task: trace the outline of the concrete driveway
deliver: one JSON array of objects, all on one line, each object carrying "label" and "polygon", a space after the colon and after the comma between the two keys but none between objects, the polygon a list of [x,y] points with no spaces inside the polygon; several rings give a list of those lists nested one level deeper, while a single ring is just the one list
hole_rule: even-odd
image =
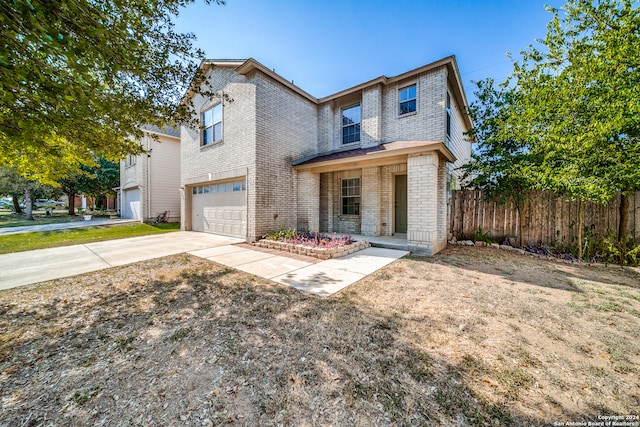
[{"label": "concrete driveway", "polygon": [[294,259],[276,254],[261,252],[233,244],[244,242],[239,239],[204,233],[179,231],[169,233],[38,250],[0,255],[0,290],[76,275],[150,259],[186,252],[231,267],[321,296],[328,296],[361,279],[408,253],[400,250],[377,248],[369,248],[344,257],[315,263]]},{"label": "concrete driveway", "polygon": [[178,231],[160,234],[92,243],[37,250],[0,255],[0,290],[89,272],[107,268],[194,250],[228,245],[242,241],[237,239],[203,233],[187,232]]}]

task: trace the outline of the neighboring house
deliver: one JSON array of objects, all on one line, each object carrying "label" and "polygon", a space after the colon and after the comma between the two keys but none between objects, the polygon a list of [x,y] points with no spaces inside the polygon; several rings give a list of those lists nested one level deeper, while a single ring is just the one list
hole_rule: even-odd
[{"label": "neighboring house", "polygon": [[172,128],[161,129],[149,126],[144,129],[144,136],[140,143],[145,152],[139,155],[130,155],[127,159],[120,161],[120,214],[122,218],[136,219],[142,222],[152,219],[165,211],[170,211],[169,222],[180,222],[180,132]]},{"label": "neighboring house", "polygon": [[200,116],[201,129],[181,128],[182,192],[182,229],[222,234],[255,241],[263,234],[283,227],[314,231],[359,234],[367,236],[393,236],[407,240],[408,249],[418,253],[434,254],[446,246],[449,196],[459,181],[457,167],[470,158],[471,146],[463,134],[473,126],[466,112],[466,99],[454,56],[435,62],[391,78],[382,76],[323,98],[316,98],[253,59],[243,60],[204,60],[201,65],[209,80],[209,90],[218,95],[210,99],[199,94],[189,93]]}]

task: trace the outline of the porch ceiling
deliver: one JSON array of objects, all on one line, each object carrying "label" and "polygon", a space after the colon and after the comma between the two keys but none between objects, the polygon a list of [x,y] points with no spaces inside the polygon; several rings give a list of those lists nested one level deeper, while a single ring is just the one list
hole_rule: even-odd
[{"label": "porch ceiling", "polygon": [[321,154],[314,157],[300,160],[293,164],[294,170],[305,170],[317,173],[379,166],[406,162],[409,155],[423,154],[435,152],[448,161],[453,163],[456,159],[444,143],[436,141],[396,141],[365,148],[360,148]]}]

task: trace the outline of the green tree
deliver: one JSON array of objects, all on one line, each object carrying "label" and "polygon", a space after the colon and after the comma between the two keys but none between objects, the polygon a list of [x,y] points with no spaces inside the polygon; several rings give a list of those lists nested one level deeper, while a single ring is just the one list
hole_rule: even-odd
[{"label": "green tree", "polygon": [[24,188],[28,185],[28,181],[22,177],[15,171],[6,167],[0,167],[0,194],[7,195],[12,197],[13,206],[16,213],[21,214],[22,210],[20,206],[20,202],[19,197],[23,194]]},{"label": "green tree", "polygon": [[80,171],[73,171],[64,179],[60,181],[62,190],[67,194],[69,201],[68,211],[69,215],[75,215],[74,199],[76,195],[83,194],[93,197],[98,201],[108,195],[113,195],[113,188],[119,185],[119,164],[103,158],[98,158],[93,165],[88,166],[82,165]]},{"label": "green tree", "polygon": [[23,213],[20,204],[19,198],[23,197],[25,209],[25,215],[27,220],[33,220],[33,204],[36,198],[57,198],[61,195],[60,191],[50,186],[43,185],[37,182],[28,180],[21,176],[16,170],[5,167],[0,167],[0,194],[11,195],[15,212],[19,214]]},{"label": "green tree", "polygon": [[525,142],[538,161],[526,169],[528,175],[538,188],[546,188],[580,200],[578,235],[579,256],[582,256],[583,201],[607,203],[620,192],[622,197],[618,238],[623,245],[627,237],[627,224],[628,196],[640,187],[640,46],[640,12],[637,2],[630,0],[569,0],[562,10],[549,9],[553,16],[547,27],[547,34],[540,47],[531,46],[523,52],[522,60],[515,63],[512,82],[518,94],[517,100],[501,129],[502,138],[510,137]]},{"label": "green tree", "polygon": [[[204,54],[193,47],[194,34],[176,33],[173,22],[181,8],[195,0],[14,0],[0,2],[0,165],[12,167],[27,179],[48,183],[56,183],[81,164],[90,165],[95,155],[114,161],[141,150],[135,139],[141,136],[140,124],[164,125],[168,122],[189,118],[192,106],[179,103],[189,81],[199,88],[200,78],[197,61]],[[224,4],[223,0],[204,0],[208,3]]]},{"label": "green tree", "polygon": [[[477,189],[482,190],[487,199],[502,204],[513,203],[521,219],[527,195],[531,185],[524,172],[531,162],[530,155],[527,145],[521,141],[510,136],[503,137],[504,133],[500,131],[502,125],[506,122],[517,97],[517,92],[503,85],[497,87],[492,79],[476,82],[477,89],[475,93],[477,99],[469,106],[469,112],[475,127],[467,134],[476,145],[471,161],[461,167],[464,173],[463,180],[467,182],[466,186]],[[520,247],[524,247],[523,230],[523,220],[519,224],[519,239]]]}]

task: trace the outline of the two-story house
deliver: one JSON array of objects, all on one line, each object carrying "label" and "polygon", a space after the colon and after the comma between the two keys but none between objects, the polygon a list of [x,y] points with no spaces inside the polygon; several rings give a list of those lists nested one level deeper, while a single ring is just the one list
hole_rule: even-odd
[{"label": "two-story house", "polygon": [[323,98],[314,97],[255,60],[205,60],[201,65],[208,79],[208,90],[218,95],[210,98],[194,93],[188,93],[200,116],[201,129],[181,128],[182,228],[239,237],[252,242],[263,234],[284,227],[314,231],[359,234],[367,236],[394,236],[406,239],[409,249],[417,253],[434,254],[446,245],[449,192],[459,180],[456,168],[470,158],[471,146],[463,134],[473,126],[466,112],[466,100],[455,58],[449,57],[393,77],[382,76]]},{"label": "two-story house", "polygon": [[122,218],[134,219],[142,222],[155,219],[158,214],[169,211],[168,222],[180,222],[180,134],[178,130],[171,128],[161,129],[155,126],[145,126],[143,129],[144,135],[140,143],[144,151],[141,155],[131,155],[120,162],[120,214]]}]

